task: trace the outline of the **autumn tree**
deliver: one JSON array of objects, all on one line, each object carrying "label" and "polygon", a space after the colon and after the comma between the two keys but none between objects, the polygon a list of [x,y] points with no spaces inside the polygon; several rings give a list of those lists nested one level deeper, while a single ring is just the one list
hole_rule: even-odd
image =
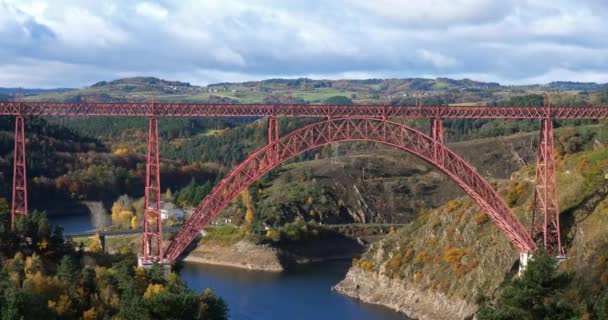
[{"label": "autumn tree", "polygon": [[94,253],[98,253],[102,251],[103,249],[101,243],[101,239],[99,233],[97,233],[91,238],[91,242],[89,248],[90,252]]}]

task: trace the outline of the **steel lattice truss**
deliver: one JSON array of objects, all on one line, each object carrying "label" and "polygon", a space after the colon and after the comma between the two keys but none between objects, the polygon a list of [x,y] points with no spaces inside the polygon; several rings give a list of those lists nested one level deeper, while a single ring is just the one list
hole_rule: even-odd
[{"label": "steel lattice truss", "polygon": [[11,224],[14,225],[17,218],[28,214],[27,189],[26,161],[25,130],[24,117],[18,116],[15,122],[14,149],[13,184],[11,217]]},{"label": "steel lattice truss", "polygon": [[142,244],[143,261],[148,263],[162,261],[164,256],[163,252],[162,235],[162,226],[160,186],[160,159],[158,135],[158,119],[151,116],[148,120],[148,139],[146,165],[145,199],[143,225]]},{"label": "steel lattice truss", "polygon": [[0,115],[85,116],[137,116],[218,117],[262,117],[266,116],[285,117],[316,117],[320,118],[361,117],[390,118],[430,118],[453,119],[471,118],[502,119],[541,119],[545,118],[560,119],[608,119],[608,108],[592,106],[582,107],[505,107],[483,106],[405,106],[365,105],[343,106],[339,105],[259,104],[196,104],[174,103],[59,103],[37,102],[1,102],[0,107]]},{"label": "steel lattice truss", "polygon": [[[513,214],[494,188],[472,167],[438,140],[402,124],[386,120],[368,117],[362,118],[350,118],[329,119],[300,128],[277,139],[270,137],[269,144],[255,152],[228,174],[199,205],[166,250],[166,258],[170,261],[174,261],[208,223],[225,208],[246,188],[267,172],[284,162],[306,151],[335,142],[352,141],[367,141],[376,142],[391,146],[413,154],[430,163],[447,175],[482,207],[520,252],[532,252],[536,245],[524,227]],[[273,128],[268,132],[275,132]]]},{"label": "steel lattice truss", "polygon": [[554,155],[554,134],[552,121],[549,119],[542,119],[541,124],[539,146],[537,158],[535,185],[534,204],[532,213],[531,234],[536,243],[542,244],[546,251],[550,254],[558,256],[565,256],[561,245],[560,228],[559,218],[560,212],[558,197],[558,193],[556,169],[556,163]]}]

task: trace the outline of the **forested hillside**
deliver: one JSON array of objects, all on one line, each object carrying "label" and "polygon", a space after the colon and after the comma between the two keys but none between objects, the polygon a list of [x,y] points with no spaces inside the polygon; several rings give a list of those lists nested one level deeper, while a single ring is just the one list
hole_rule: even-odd
[{"label": "forested hillside", "polygon": [[[328,103],[337,104],[370,103],[416,104],[415,94],[423,93],[421,103],[427,105],[458,103],[482,103],[492,105],[543,105],[542,86],[510,87],[467,80],[435,79],[344,80],[332,81],[302,79],[218,84],[200,87],[186,83],[139,77],[98,83],[83,89],[24,96],[25,101],[167,101],[198,102],[269,102]],[[65,118],[28,118],[28,165],[32,203],[43,207],[49,199],[66,201],[99,200],[110,203],[123,194],[136,198],[143,196],[143,184],[147,127],[147,120],[143,118],[83,117]],[[162,118],[159,123],[160,145],[162,161],[161,176],[163,190],[170,190],[172,196],[166,199],[177,201],[183,206],[195,206],[228,170],[243,160],[250,153],[264,145],[266,138],[266,120],[250,118]],[[446,140],[450,142],[510,135],[521,132],[531,132],[539,129],[536,121],[474,119],[470,120],[445,120]],[[579,91],[581,84],[551,84],[560,87],[561,91],[552,94],[552,103],[564,105],[607,104],[608,93],[600,91]],[[0,164],[3,173],[1,194],[8,197],[12,171],[12,119],[5,119],[0,125]],[[296,160],[328,159],[336,155],[335,147],[329,146],[303,155]],[[312,120],[280,119],[281,132],[286,133]],[[361,153],[372,152],[367,144],[353,144],[343,156],[347,156],[354,151]],[[407,124],[426,132],[429,125],[427,120],[406,120]],[[557,121],[556,127],[590,124],[594,121]],[[331,189],[327,195],[318,194],[316,198],[338,197]],[[269,216],[275,208],[265,208]],[[272,187],[267,182],[263,189]]]}]

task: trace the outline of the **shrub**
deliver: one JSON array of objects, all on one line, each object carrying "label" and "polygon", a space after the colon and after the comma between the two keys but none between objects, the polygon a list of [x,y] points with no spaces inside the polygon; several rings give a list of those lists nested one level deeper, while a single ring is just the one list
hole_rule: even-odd
[{"label": "shrub", "polygon": [[459,263],[462,259],[464,256],[464,251],[460,249],[456,248],[448,248],[444,253],[444,261],[448,263]]},{"label": "shrub", "polygon": [[487,215],[483,209],[480,209],[475,217],[475,222],[479,225],[481,225],[487,222],[489,219],[488,215]]},{"label": "shrub", "polygon": [[281,235],[280,231],[273,229],[269,229],[266,233],[266,239],[267,239],[274,242],[279,242],[281,239]]},{"label": "shrub", "polygon": [[367,271],[373,271],[374,269],[374,264],[371,262],[365,260],[361,260],[360,262],[359,260],[359,267],[364,270]]}]

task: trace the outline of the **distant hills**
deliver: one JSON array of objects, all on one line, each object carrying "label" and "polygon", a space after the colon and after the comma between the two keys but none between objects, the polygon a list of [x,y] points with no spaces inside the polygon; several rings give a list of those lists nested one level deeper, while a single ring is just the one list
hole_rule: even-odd
[{"label": "distant hills", "polygon": [[170,81],[153,77],[134,77],[108,81],[100,81],[90,86],[79,89],[62,88],[52,89],[36,89],[0,88],[0,99],[11,99],[18,93],[24,94],[25,100],[34,101],[80,102],[85,101],[108,102],[142,102],[154,100],[160,102],[215,103],[284,103],[288,102],[301,103],[324,103],[330,98],[337,96],[344,96],[356,103],[414,103],[414,96],[421,92],[427,99],[434,99],[433,103],[484,103],[506,99],[515,96],[547,90],[570,91],[597,91],[608,90],[608,85],[589,82],[558,81],[547,84],[508,86],[493,82],[484,82],[467,79],[458,80],[447,78],[426,79],[422,78],[391,79],[339,80],[317,80],[305,78],[293,79],[271,79],[258,81],[217,83],[204,86],[197,86],[186,82]]},{"label": "distant hills", "polygon": [[560,81],[555,82],[548,83],[548,86],[555,89],[564,90],[583,90],[587,91],[608,90],[608,83],[600,84],[593,82],[582,82]]}]

